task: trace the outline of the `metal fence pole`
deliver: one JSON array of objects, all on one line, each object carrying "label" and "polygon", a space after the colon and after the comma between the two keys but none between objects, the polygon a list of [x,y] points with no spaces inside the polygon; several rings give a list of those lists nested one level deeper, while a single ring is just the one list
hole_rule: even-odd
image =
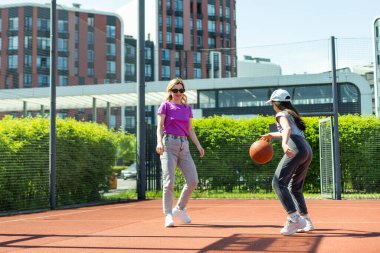
[{"label": "metal fence pole", "polygon": [[138,171],[137,184],[137,189],[138,199],[145,199],[146,185],[146,142],[145,105],[145,44],[145,5],[144,0],[139,0],[138,3],[138,42],[137,69],[137,95],[138,99],[137,110],[137,167]]},{"label": "metal fence pole", "polygon": [[50,155],[49,159],[50,179],[50,208],[55,210],[56,206],[56,0],[51,0],[51,25],[50,40],[51,44],[50,51],[50,89],[51,93],[50,124],[50,140],[49,151]]},{"label": "metal fence pole", "polygon": [[336,65],[335,42],[335,38],[333,35],[331,38],[331,46],[332,68],[332,74],[333,108],[334,115],[333,134],[333,143],[334,153],[333,151],[334,157],[334,162],[335,172],[334,170],[335,178],[335,194],[334,198],[340,201],[341,197],[341,178],[340,155],[339,134],[338,113],[339,115],[338,107],[339,99],[339,95],[336,77]]}]

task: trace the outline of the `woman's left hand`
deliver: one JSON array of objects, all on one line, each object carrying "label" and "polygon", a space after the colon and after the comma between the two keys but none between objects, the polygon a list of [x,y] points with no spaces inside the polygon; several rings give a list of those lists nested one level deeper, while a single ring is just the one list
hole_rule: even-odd
[{"label": "woman's left hand", "polygon": [[203,147],[200,145],[198,145],[197,148],[200,154],[200,156],[202,159],[205,153]]}]

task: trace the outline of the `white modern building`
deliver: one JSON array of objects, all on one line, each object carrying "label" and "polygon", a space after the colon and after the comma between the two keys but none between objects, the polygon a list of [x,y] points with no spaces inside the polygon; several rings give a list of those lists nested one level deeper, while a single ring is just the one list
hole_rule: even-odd
[{"label": "white modern building", "polygon": [[237,67],[238,71],[237,76],[240,77],[255,77],[274,76],[278,76],[282,74],[282,71],[280,66],[271,62],[271,60],[267,58],[254,58],[250,56],[245,55],[243,60],[238,60],[237,63]]}]

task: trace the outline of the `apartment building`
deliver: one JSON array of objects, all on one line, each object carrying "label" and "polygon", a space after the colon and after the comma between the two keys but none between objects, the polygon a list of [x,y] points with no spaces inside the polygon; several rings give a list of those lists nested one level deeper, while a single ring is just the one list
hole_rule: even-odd
[{"label": "apartment building", "polygon": [[[79,5],[68,7],[57,5],[57,25],[56,29],[57,47],[57,86],[81,85],[90,84],[119,83],[123,81],[121,72],[122,58],[122,21],[116,14],[80,9]],[[0,89],[6,89],[40,87],[48,87],[50,83],[50,33],[51,29],[50,12],[50,4],[42,4],[27,3],[23,4],[0,5]]]},{"label": "apartment building", "polygon": [[[196,0],[147,0],[145,3],[145,40],[152,40],[155,46],[154,57],[154,81],[167,80],[177,76],[186,79],[197,79],[231,77],[236,77],[236,27],[235,0],[208,0],[204,1]],[[133,0],[128,3],[122,8],[118,12],[126,23],[137,23],[137,0]],[[137,37],[137,27],[129,26],[125,26],[125,33]]]}]

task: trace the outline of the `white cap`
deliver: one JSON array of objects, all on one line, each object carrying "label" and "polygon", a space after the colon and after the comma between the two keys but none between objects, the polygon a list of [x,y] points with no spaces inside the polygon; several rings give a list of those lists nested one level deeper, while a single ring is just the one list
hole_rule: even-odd
[{"label": "white cap", "polygon": [[290,95],[286,90],[282,89],[276,89],[272,94],[270,98],[266,103],[269,103],[273,101],[277,101],[282,102],[287,101],[291,101],[291,99]]}]

